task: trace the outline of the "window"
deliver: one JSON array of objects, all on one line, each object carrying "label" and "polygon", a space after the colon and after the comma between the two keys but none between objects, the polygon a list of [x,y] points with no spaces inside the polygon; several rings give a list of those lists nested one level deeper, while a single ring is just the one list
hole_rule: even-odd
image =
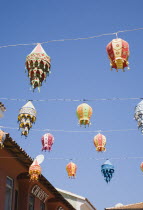
[{"label": "window", "polygon": [[29,210],[34,210],[34,206],[35,200],[34,196],[30,195],[29,200]]},{"label": "window", "polygon": [[19,191],[15,190],[15,205],[14,203],[15,207],[14,205],[14,210],[18,210],[18,192]]},{"label": "window", "polygon": [[13,179],[7,176],[6,181],[6,189],[5,202],[5,206],[4,210],[11,210],[12,206],[12,201],[13,187]]},{"label": "window", "polygon": [[45,203],[41,202],[40,205],[40,210],[45,210]]}]

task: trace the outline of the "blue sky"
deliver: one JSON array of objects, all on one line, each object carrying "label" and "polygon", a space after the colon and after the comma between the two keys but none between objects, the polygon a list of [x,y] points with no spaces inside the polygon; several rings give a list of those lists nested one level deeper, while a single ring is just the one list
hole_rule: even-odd
[{"label": "blue sky", "polygon": [[[134,108],[141,100],[116,100],[114,101],[89,101],[88,103],[93,109],[93,115],[91,119],[92,124],[89,128],[79,127],[77,118],[75,114],[77,106],[82,102],[49,101],[33,103],[38,113],[36,122],[33,128],[41,130],[48,128],[53,130],[78,131],[84,131],[80,133],[72,132],[51,132],[55,138],[55,142],[50,153],[44,151],[45,159],[42,165],[43,174],[54,186],[88,198],[93,205],[99,210],[112,206],[118,203],[128,204],[142,201],[143,186],[142,182],[143,178],[140,168],[140,164],[143,160],[143,158],[137,159],[127,159],[127,157],[143,157],[142,151],[143,145],[143,137],[138,130],[122,132],[102,132],[107,138],[107,151],[104,153],[97,153],[93,144],[93,138],[96,132],[83,132],[87,131],[103,130],[104,131],[122,129],[137,129],[137,124],[134,118]],[[116,72],[115,70],[111,72],[108,58],[105,50],[106,46],[111,40],[115,38],[115,35],[105,36],[99,38],[75,41],[55,42],[42,45],[46,52],[51,58],[51,73],[46,83],[43,84],[40,93],[36,91],[33,93],[30,89],[29,80],[25,71],[25,60],[27,55],[33,50],[34,45],[3,48],[0,49],[1,64],[1,83],[0,81],[1,92],[0,97],[22,99],[51,99],[68,98],[72,99],[119,98],[138,98],[143,97],[142,81],[143,75],[143,67],[142,63],[143,53],[143,30],[131,32],[120,33],[119,37],[127,41],[130,45],[130,70]],[[14,44],[26,44],[70,38],[87,37],[107,33],[138,28],[143,27],[143,15],[142,10],[143,4],[143,0],[117,0],[119,1],[91,0],[87,1],[83,0],[62,0],[26,1],[2,1],[0,9],[1,42],[0,46]],[[27,139],[21,136],[19,130],[4,128],[11,136],[31,157],[35,157],[41,153],[41,137],[45,132],[31,130]],[[27,102],[21,101],[1,100],[5,105],[7,110],[3,119],[1,119],[1,125],[5,127],[18,128],[17,118],[19,109]],[[115,168],[115,173],[113,178],[109,184],[105,182],[103,177],[100,172],[101,166],[108,157]],[[65,168],[70,158],[78,165],[77,176],[75,180],[69,180]]]}]

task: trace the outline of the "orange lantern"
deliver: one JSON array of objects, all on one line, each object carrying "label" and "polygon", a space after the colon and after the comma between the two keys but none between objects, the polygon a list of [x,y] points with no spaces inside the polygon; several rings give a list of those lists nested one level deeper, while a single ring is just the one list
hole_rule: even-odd
[{"label": "orange lantern", "polygon": [[96,151],[102,151],[100,152],[105,151],[106,151],[106,147],[105,149],[106,143],[106,137],[103,135],[99,133],[100,134],[97,134],[94,138],[94,144],[96,148]]},{"label": "orange lantern", "polygon": [[125,71],[124,68],[127,67],[128,67],[129,70],[128,64],[130,63],[128,63],[129,51],[129,44],[125,41],[119,38],[115,39],[114,39],[107,45],[106,50],[110,61],[111,71],[113,67],[114,68],[115,68],[118,73],[118,69],[123,69],[121,70]]},{"label": "orange lantern", "polygon": [[141,171],[143,172],[143,161],[140,166]]},{"label": "orange lantern", "polygon": [[87,124],[88,126],[92,123],[90,123],[90,119],[92,115],[92,109],[88,104],[84,103],[82,104],[77,107],[77,111],[76,112],[79,122],[80,125],[85,125],[85,128]]},{"label": "orange lantern", "polygon": [[66,170],[68,174],[69,178],[75,178],[76,174],[77,168],[76,164],[72,162],[71,162],[67,164],[66,169]]},{"label": "orange lantern", "polygon": [[32,165],[31,165],[29,169],[30,181],[37,181],[39,177],[40,174],[41,176],[41,168],[37,161],[38,160],[35,160]]},{"label": "orange lantern", "polygon": [[6,133],[4,131],[0,130],[0,148],[2,149],[4,147],[3,143],[6,138]]}]

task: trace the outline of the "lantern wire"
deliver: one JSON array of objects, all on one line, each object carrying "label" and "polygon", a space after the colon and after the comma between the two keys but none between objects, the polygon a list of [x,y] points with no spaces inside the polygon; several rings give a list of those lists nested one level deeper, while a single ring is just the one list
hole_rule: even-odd
[{"label": "lantern wire", "polygon": [[[47,132],[45,131],[50,132],[50,131],[53,132],[58,132],[73,133],[97,133],[104,132],[102,133],[109,132],[120,132],[133,131],[137,131],[137,129],[119,129],[105,130],[97,130],[89,131],[85,130],[87,131],[79,130],[64,130],[60,129],[62,130],[58,129],[60,130],[45,128],[47,129],[31,129],[29,130],[38,131],[43,131]],[[19,128],[9,127],[4,126],[0,126],[0,128],[11,129],[15,130],[19,130]]]},{"label": "lantern wire", "polygon": [[44,44],[53,42],[57,42],[70,41],[82,40],[91,39],[98,38],[104,36],[114,35],[118,36],[116,35],[120,33],[130,32],[134,31],[143,30],[143,28],[139,28],[135,29],[132,29],[119,31],[111,33],[102,34],[89,37],[77,38],[71,38],[63,39],[55,40],[51,40],[43,42],[39,43],[41,42],[34,43],[20,44],[14,44],[2,46],[0,46],[0,48],[14,47],[19,46],[35,45],[40,44]]},{"label": "lantern wire", "polygon": [[71,102],[71,101],[75,102],[82,101],[80,102],[93,101],[108,101],[123,100],[143,100],[143,97],[127,98],[119,98],[113,97],[115,98],[102,98],[86,99],[73,99],[61,98],[53,99],[55,98],[51,99],[20,99],[16,98],[18,99],[14,98],[13,99],[11,98],[0,98],[0,100],[4,100],[17,101],[25,101],[40,102],[44,102],[49,101],[47,102],[52,101],[60,101]]},{"label": "lantern wire", "polygon": [[[47,160],[69,160],[67,161],[76,160],[82,160],[84,159],[100,161],[101,160],[108,160],[106,159],[108,158],[100,158],[92,157],[79,158],[73,157],[75,158],[68,158],[60,157],[48,158],[46,157]],[[135,159],[143,159],[143,157],[111,157],[109,158],[107,159],[113,160],[120,160]],[[1,156],[0,159],[29,159],[29,157],[25,158],[19,157],[13,157],[5,156]],[[33,160],[34,162],[34,158],[32,158]]]}]

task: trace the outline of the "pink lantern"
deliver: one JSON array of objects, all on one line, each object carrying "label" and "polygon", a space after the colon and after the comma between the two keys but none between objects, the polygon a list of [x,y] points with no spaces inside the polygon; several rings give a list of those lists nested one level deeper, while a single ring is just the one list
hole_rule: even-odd
[{"label": "pink lantern", "polygon": [[52,146],[54,142],[54,138],[52,134],[48,133],[47,133],[43,135],[41,139],[42,145],[43,146],[42,151],[45,150],[46,152],[46,150],[50,151]]}]

